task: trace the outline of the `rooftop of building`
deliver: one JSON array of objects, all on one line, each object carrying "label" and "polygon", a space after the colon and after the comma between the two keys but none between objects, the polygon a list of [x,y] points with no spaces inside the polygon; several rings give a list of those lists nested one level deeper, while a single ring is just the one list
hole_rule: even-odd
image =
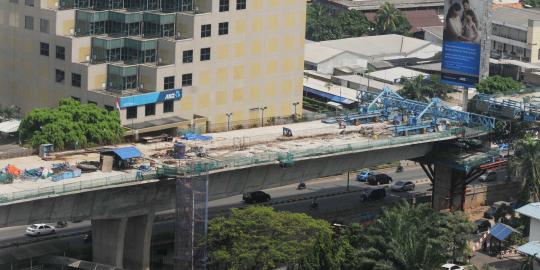
[{"label": "rooftop of building", "polygon": [[341,80],[346,81],[364,86],[369,86],[370,89],[377,89],[383,91],[384,87],[388,87],[393,90],[396,91],[400,90],[403,87],[399,85],[391,85],[387,83],[382,82],[365,77],[358,75],[343,75],[339,76],[334,76],[334,78]]},{"label": "rooftop of building", "polygon": [[362,10],[366,11],[373,10],[377,10],[382,5],[386,2],[393,4],[396,8],[401,9],[431,8],[442,8],[444,5],[444,0],[365,0],[361,1],[355,0],[326,0],[335,4],[340,5],[346,8],[351,9]]},{"label": "rooftop of building", "polygon": [[318,64],[341,54],[345,52],[345,51],[338,49],[322,45],[319,43],[312,42],[305,44],[305,53],[304,57],[305,61],[315,64]]},{"label": "rooftop of building", "polygon": [[425,27],[422,27],[422,30],[426,32],[428,32],[433,35],[441,39],[442,41],[443,37],[443,33],[444,27],[442,26],[429,26]]},{"label": "rooftop of building", "polygon": [[[427,10],[406,10],[402,11],[403,15],[407,18],[411,26],[410,31],[414,33],[420,31],[425,27],[436,26],[442,26],[443,22],[437,11],[438,10],[429,9]],[[367,19],[372,22],[374,21],[377,13],[375,10],[371,12],[365,12]]]},{"label": "rooftop of building", "polygon": [[537,203],[530,203],[524,206],[517,209],[516,212],[520,213],[521,214],[535,219],[540,220],[540,202],[535,202]]},{"label": "rooftop of building", "polygon": [[540,11],[532,9],[520,9],[509,7],[500,7],[493,10],[493,22],[499,24],[508,25],[524,29],[527,29],[529,19],[534,20],[540,20]]},{"label": "rooftop of building", "polygon": [[323,41],[319,43],[324,46],[349,52],[368,58],[401,57],[405,57],[420,50],[425,49],[433,50],[433,53],[440,52],[441,50],[440,46],[434,44],[428,41],[418,39],[394,34],[385,35],[369,36],[341,39],[335,40]]},{"label": "rooftop of building", "polygon": [[411,78],[421,76],[428,76],[428,74],[421,72],[401,67],[396,67],[388,69],[380,70],[368,73],[367,76],[380,81],[389,83],[396,84],[403,78]]}]

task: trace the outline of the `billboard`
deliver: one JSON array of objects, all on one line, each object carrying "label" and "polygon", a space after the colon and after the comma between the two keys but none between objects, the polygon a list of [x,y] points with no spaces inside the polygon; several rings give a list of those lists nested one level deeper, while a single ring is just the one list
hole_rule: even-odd
[{"label": "billboard", "polygon": [[140,95],[136,95],[124,97],[119,98],[119,107],[122,108],[144,105],[149,104],[161,103],[167,100],[180,100],[182,97],[182,89],[172,89],[174,90],[169,90],[144,94]]},{"label": "billboard", "polygon": [[443,35],[442,72],[441,77],[442,81],[449,84],[467,87],[472,87],[479,82],[481,71],[481,62],[489,25],[489,20],[488,11],[491,7],[491,1],[481,0],[445,0],[445,19]]}]

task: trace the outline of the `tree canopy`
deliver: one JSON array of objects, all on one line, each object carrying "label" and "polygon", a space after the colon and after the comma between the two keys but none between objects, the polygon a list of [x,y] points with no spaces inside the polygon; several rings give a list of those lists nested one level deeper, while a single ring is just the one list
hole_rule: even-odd
[{"label": "tree canopy", "polygon": [[368,31],[370,24],[362,12],[354,10],[346,11],[339,11],[328,8],[326,5],[318,4],[311,5],[308,5],[307,11],[306,32],[306,38],[313,41],[319,41],[340,39],[350,37],[356,37],[364,35]]},{"label": "tree canopy", "polygon": [[479,93],[490,94],[497,94],[501,93],[502,94],[514,92],[520,90],[524,86],[519,82],[512,79],[512,78],[495,75],[497,76],[492,76],[485,79],[479,83],[475,85]]},{"label": "tree canopy", "polygon": [[57,150],[69,149],[73,149],[96,145],[117,143],[121,140],[124,131],[120,123],[119,117],[117,112],[109,112],[92,104],[83,104],[72,99],[64,99],[59,102],[59,106],[55,108],[40,108],[32,110],[22,121],[19,130],[22,139],[36,149],[40,144],[47,143],[52,143]]},{"label": "tree canopy", "polygon": [[532,7],[540,7],[540,0],[524,0],[523,3],[523,4],[528,5]]},{"label": "tree canopy", "polygon": [[402,12],[390,4],[386,4],[380,7],[374,22],[369,22],[363,12],[355,10],[338,10],[329,8],[327,5],[319,4],[308,5],[307,11],[306,32],[306,39],[314,41],[320,41],[340,39],[352,37],[359,37],[368,34],[397,34],[408,35],[411,26],[407,19]]},{"label": "tree canopy", "polygon": [[333,240],[334,233],[329,223],[322,220],[316,220],[304,214],[299,214],[284,212],[277,212],[267,207],[250,207],[242,210],[233,209],[230,217],[219,217],[211,220],[209,224],[208,241],[210,269],[274,269],[281,266],[289,266],[293,269],[339,269],[341,254],[335,251],[340,247]]},{"label": "tree canopy", "polygon": [[393,4],[386,2],[381,6],[377,12],[374,23],[374,27],[376,34],[380,35],[389,34],[393,34],[408,35],[410,30],[411,26],[409,22],[402,12],[396,8]]},{"label": "tree canopy", "polygon": [[281,266],[286,266],[290,269],[327,269],[372,270],[394,269],[405,270],[427,270],[436,269],[448,260],[459,260],[468,255],[467,241],[474,228],[463,213],[441,213],[432,210],[429,205],[413,206],[405,204],[384,210],[382,215],[372,224],[365,228],[359,225],[339,228],[333,228],[325,221],[313,219],[304,214],[295,214],[284,212],[278,212],[266,207],[252,207],[242,210],[234,209],[230,217],[219,217],[211,220],[209,225],[208,242],[210,269],[274,269]]},{"label": "tree canopy", "polygon": [[421,75],[410,79],[408,78],[402,78],[401,84],[402,82],[403,88],[399,92],[399,94],[408,99],[410,99],[424,102],[428,102],[432,98],[436,97],[441,98],[445,98],[449,90],[451,90],[451,87],[447,85],[442,83],[439,76],[433,75],[429,76],[429,78],[425,78]]},{"label": "tree canopy", "polygon": [[347,234],[347,241],[351,248],[347,252],[345,269],[371,270],[393,269],[408,270],[425,270],[436,269],[446,261],[460,259],[468,255],[467,241],[474,228],[472,224],[468,222],[466,215],[462,212],[444,213],[434,211],[426,204],[414,207],[406,204],[397,207],[386,209],[378,219],[366,229],[356,226],[351,227]]},{"label": "tree canopy", "polygon": [[540,199],[540,140],[530,135],[526,135],[525,137],[517,141],[515,148],[514,155],[510,160],[510,171],[518,177],[523,182],[523,196],[528,200],[535,202]]}]

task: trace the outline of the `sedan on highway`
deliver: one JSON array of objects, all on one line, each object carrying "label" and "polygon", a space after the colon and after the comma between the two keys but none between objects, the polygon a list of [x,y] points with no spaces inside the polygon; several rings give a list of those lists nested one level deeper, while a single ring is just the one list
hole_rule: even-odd
[{"label": "sedan on highway", "polygon": [[398,181],[391,186],[391,190],[394,191],[410,191],[414,190],[415,186],[415,183],[411,181],[405,181],[401,180],[399,181]]},{"label": "sedan on highway", "polygon": [[50,234],[55,233],[55,227],[45,224],[34,224],[26,228],[26,234],[30,236],[35,236],[46,235]]},{"label": "sedan on highway", "polygon": [[357,181],[366,182],[370,176],[372,176],[375,174],[372,171],[368,170],[361,170],[357,175]]}]

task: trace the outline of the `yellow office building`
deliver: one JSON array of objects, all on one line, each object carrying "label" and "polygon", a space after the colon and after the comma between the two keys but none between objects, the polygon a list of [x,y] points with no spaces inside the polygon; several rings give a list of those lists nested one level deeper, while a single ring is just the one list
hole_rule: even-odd
[{"label": "yellow office building", "polygon": [[137,134],[159,130],[179,128],[188,124],[207,125],[214,129],[225,128],[227,122],[260,123],[262,117],[289,117],[296,111],[301,112],[306,2],[302,0],[3,0],[0,4],[0,105],[16,104],[25,112],[38,107],[55,106],[60,98],[72,97],[84,103],[92,103],[113,110],[118,102],[122,124]]}]

